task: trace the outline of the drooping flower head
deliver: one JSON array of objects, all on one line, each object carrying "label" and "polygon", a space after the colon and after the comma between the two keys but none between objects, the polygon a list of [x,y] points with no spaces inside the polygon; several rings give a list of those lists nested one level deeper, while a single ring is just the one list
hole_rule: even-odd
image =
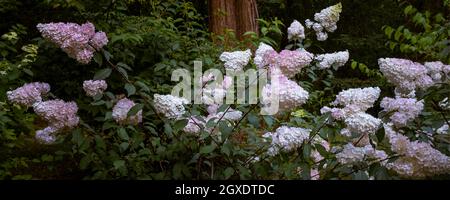
[{"label": "drooping flower head", "polygon": [[44,24],[38,23],[37,28],[41,33],[44,38],[52,42],[58,46],[72,58],[83,64],[88,64],[91,60],[96,50],[99,50],[108,43],[108,38],[104,32],[95,32],[95,27],[92,23],[88,22],[84,24],[80,25],[73,23],[64,23],[61,22],[57,23],[50,23]]},{"label": "drooping flower head", "polygon": [[8,100],[14,103],[24,106],[31,107],[34,103],[42,101],[42,95],[44,95],[50,92],[50,85],[46,83],[36,82],[32,82],[34,83],[27,83],[20,87],[12,91],[7,91],[7,96]]}]

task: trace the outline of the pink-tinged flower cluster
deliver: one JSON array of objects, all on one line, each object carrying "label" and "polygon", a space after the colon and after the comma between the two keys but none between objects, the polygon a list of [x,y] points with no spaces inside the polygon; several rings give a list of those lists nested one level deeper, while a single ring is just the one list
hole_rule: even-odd
[{"label": "pink-tinged flower cluster", "polygon": [[66,102],[62,100],[50,100],[48,101],[38,102],[33,105],[33,108],[36,114],[46,120],[49,125],[50,126],[58,130],[61,130],[65,128],[73,128],[78,125],[79,121],[79,117],[77,115],[78,107],[75,102]]},{"label": "pink-tinged flower cluster", "polygon": [[91,97],[93,97],[97,95],[103,94],[106,89],[107,89],[107,85],[106,81],[102,80],[87,80],[83,82],[83,88],[87,95]]},{"label": "pink-tinged flower cluster", "polygon": [[99,50],[108,43],[108,38],[104,32],[95,32],[95,28],[93,24],[89,22],[81,25],[74,23],[64,23],[60,22],[58,23],[37,24],[37,28],[41,33],[44,38],[49,40],[57,45],[72,58],[83,64],[88,64],[91,60],[96,50]]},{"label": "pink-tinged flower cluster", "polygon": [[[263,106],[263,109],[269,108],[273,108],[272,103],[278,103],[278,111],[291,111],[296,108],[302,105],[307,101],[309,97],[309,93],[294,81],[290,80],[285,76],[278,73],[278,76],[273,76],[270,84],[263,87],[262,92],[262,97],[261,102]],[[273,72],[276,74],[278,72]]]},{"label": "pink-tinged flower cluster", "polygon": [[439,151],[433,148],[430,144],[418,141],[411,141],[405,136],[393,130],[393,128],[389,125],[385,125],[386,136],[391,144],[391,150],[397,154],[400,157],[393,162],[385,164],[387,168],[396,172],[403,177],[418,179],[435,176],[435,175],[448,174],[450,173],[450,158]]},{"label": "pink-tinged flower cluster", "polygon": [[396,128],[400,128],[406,126],[408,122],[412,121],[419,116],[422,111],[424,107],[423,100],[419,101],[414,98],[402,98],[398,97],[394,99],[394,98],[385,97],[380,103],[380,107],[383,108],[385,113],[391,114],[389,118]]},{"label": "pink-tinged flower cluster", "polygon": [[29,107],[31,107],[34,103],[42,101],[42,95],[44,95],[50,92],[50,85],[46,83],[36,82],[32,82],[34,83],[27,83],[20,87],[12,91],[7,91],[7,99],[13,103]]},{"label": "pink-tinged flower cluster", "polygon": [[79,118],[77,115],[78,107],[75,102],[66,102],[62,100],[51,100],[47,101],[37,102],[33,104],[33,108],[36,114],[42,118],[48,123],[48,127],[37,131],[35,136],[38,141],[46,144],[50,144],[56,141],[56,134],[65,130],[66,129],[71,129],[75,127],[79,124]]},{"label": "pink-tinged flower cluster", "polygon": [[132,107],[136,105],[133,101],[126,98],[122,98],[124,99],[119,100],[113,108],[112,115],[112,117],[117,123],[122,124],[128,124],[135,125],[142,122],[142,110],[139,110],[135,115],[129,116],[128,117],[128,113]]},{"label": "pink-tinged flower cluster", "polygon": [[278,69],[286,76],[290,78],[301,72],[302,69],[310,64],[314,58],[313,54],[303,49],[296,50],[290,51],[292,50],[283,50],[279,53],[272,49],[270,49],[265,46],[260,46],[256,53],[257,57],[255,57],[257,66],[261,68],[268,67],[270,71]]},{"label": "pink-tinged flower cluster", "polygon": [[274,49],[270,46],[266,44],[261,42],[259,45],[259,46],[255,53],[254,61],[255,65],[259,68],[263,68],[268,65],[269,65],[268,60],[266,57],[266,54],[268,54],[274,51]]},{"label": "pink-tinged flower cluster", "polygon": [[294,20],[288,28],[288,40],[292,41],[293,40],[301,40],[305,39],[305,37],[304,28],[302,24],[296,20]]},{"label": "pink-tinged flower cluster", "polygon": [[423,65],[409,60],[404,59],[392,58],[379,58],[378,62],[380,70],[390,83],[394,84],[397,88],[398,92],[402,94],[407,94],[417,89],[426,89],[433,85],[433,81],[431,77],[427,74],[428,72],[427,68]]}]

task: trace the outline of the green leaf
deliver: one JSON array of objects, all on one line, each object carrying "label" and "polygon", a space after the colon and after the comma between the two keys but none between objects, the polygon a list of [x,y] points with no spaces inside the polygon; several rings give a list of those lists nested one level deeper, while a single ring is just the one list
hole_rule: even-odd
[{"label": "green leaf", "polygon": [[125,161],[123,160],[117,160],[113,162],[113,165],[115,169],[119,169],[120,168],[125,167]]},{"label": "green leaf", "polygon": [[126,70],[121,67],[117,67],[117,71],[118,69],[119,73],[123,74],[121,75],[124,76],[126,80],[130,79],[128,78],[128,74],[127,74]]},{"label": "green leaf", "polygon": [[202,146],[204,147],[200,148],[200,153],[203,154],[208,154],[212,152],[213,152],[216,147],[214,144],[209,144],[211,145]]},{"label": "green leaf", "polygon": [[80,169],[83,170],[87,169],[87,168],[91,162],[92,160],[90,155],[87,155],[83,157],[80,161]]},{"label": "green leaf", "polygon": [[125,140],[129,140],[129,137],[127,133],[125,128],[122,127],[118,129],[118,134],[121,139]]},{"label": "green leaf", "polygon": [[142,110],[144,105],[142,104],[137,104],[135,105],[131,108],[127,114],[127,116],[133,116],[137,114],[138,112]]},{"label": "green leaf", "polygon": [[219,120],[215,117],[211,118],[206,124],[206,128],[211,128],[215,126],[216,124],[216,120]]},{"label": "green leaf", "polygon": [[224,171],[224,177],[225,179],[229,179],[234,173],[235,172],[233,168],[229,167],[227,167]]},{"label": "green leaf", "polygon": [[184,119],[176,121],[173,127],[173,129],[179,131],[177,130],[182,130],[188,123],[188,119]]},{"label": "green leaf", "polygon": [[104,68],[106,69],[102,69],[96,72],[94,76],[94,79],[97,80],[102,80],[108,78],[111,74],[112,71],[111,68]]},{"label": "green leaf", "polygon": [[268,126],[270,128],[273,126],[274,122],[274,118],[272,116],[264,115],[263,118],[265,122]]},{"label": "green leaf", "polygon": [[127,91],[128,97],[136,93],[136,89],[135,86],[129,83],[126,83],[125,86],[125,90]]},{"label": "green leaf", "polygon": [[304,145],[303,143],[303,158],[306,160],[310,160],[311,150],[311,145],[309,143],[305,143]]},{"label": "green leaf", "polygon": [[101,54],[100,53],[96,53],[93,58],[96,63],[100,66],[102,66],[103,62],[103,58]]},{"label": "green leaf", "polygon": [[357,180],[368,180],[369,177],[368,176],[365,172],[360,170],[361,171],[356,172],[352,174],[352,179]]},{"label": "green leaf", "polygon": [[228,137],[231,133],[233,129],[233,127],[229,126],[229,124],[225,121],[221,121],[219,124],[219,130],[223,135],[224,138],[228,138]]},{"label": "green leaf", "polygon": [[129,145],[129,143],[127,142],[123,142],[119,145],[121,152],[127,151],[126,150],[128,149]]},{"label": "green leaf", "polygon": [[385,130],[383,126],[382,126],[377,130],[376,135],[378,142],[382,142],[385,136]]}]

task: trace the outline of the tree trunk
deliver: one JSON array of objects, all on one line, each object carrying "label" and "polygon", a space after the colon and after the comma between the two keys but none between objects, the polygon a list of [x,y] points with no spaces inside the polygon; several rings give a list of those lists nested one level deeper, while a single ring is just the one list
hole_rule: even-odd
[{"label": "tree trunk", "polygon": [[250,31],[253,32],[258,33],[258,24],[256,19],[259,17],[257,7],[256,0],[209,0],[209,25],[210,31],[218,35],[223,35],[226,29],[230,29],[234,30],[235,34],[239,39],[243,39],[243,34]]}]

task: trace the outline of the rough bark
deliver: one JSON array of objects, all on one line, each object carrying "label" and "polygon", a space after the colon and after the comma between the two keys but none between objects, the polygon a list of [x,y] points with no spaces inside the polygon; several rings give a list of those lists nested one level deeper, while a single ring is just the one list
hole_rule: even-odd
[{"label": "rough bark", "polygon": [[258,14],[256,0],[209,0],[209,25],[210,31],[218,35],[223,35],[226,29],[231,29],[235,31],[237,37],[242,38],[242,34],[250,31],[258,33],[258,25],[256,19],[258,18]]}]

